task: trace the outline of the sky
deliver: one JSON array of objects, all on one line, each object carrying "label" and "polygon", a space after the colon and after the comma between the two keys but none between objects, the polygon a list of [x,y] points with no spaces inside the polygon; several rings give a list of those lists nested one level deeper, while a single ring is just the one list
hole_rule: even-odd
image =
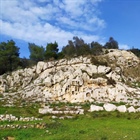
[{"label": "sky", "polygon": [[72,40],[75,35],[81,38],[87,43],[91,43],[92,41],[96,41],[103,45],[108,41],[111,36],[119,43],[119,49],[131,49],[132,47],[140,49],[140,15],[139,17],[140,9],[140,0],[22,0],[0,0],[0,42],[6,42],[11,39],[15,41],[16,45],[20,48],[20,57],[24,57],[28,58],[30,54],[28,47],[28,43],[34,43],[40,46],[46,47],[47,43],[57,42],[60,50],[68,44],[68,40]]}]

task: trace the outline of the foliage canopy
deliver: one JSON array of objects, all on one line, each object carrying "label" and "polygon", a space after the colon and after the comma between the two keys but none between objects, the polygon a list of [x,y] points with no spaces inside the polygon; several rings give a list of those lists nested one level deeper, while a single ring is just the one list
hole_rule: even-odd
[{"label": "foliage canopy", "polygon": [[[35,64],[39,61],[59,59],[65,58],[69,57],[69,58],[77,56],[92,55],[99,55],[104,54],[104,51],[103,51],[105,48],[107,53],[107,49],[119,49],[118,42],[112,37],[110,37],[108,42],[103,46],[97,42],[92,41],[92,42],[88,44],[84,42],[84,40],[83,39],[76,36],[75,37],[74,35],[73,40],[69,40],[67,45],[63,47],[61,51],[60,52],[58,48],[58,44],[56,41],[53,43],[48,43],[45,48],[42,46],[37,45],[33,43],[28,43],[28,47],[30,52],[29,60],[28,58],[19,58],[19,48],[16,46],[14,41],[12,40],[5,42],[1,42],[0,45],[0,75],[6,73],[4,72],[12,71],[18,68],[19,67],[25,68],[26,67],[31,66]],[[129,50],[139,57],[140,57],[140,50],[136,48],[132,47],[134,48],[130,49]]]},{"label": "foliage canopy", "polygon": [[7,43],[5,42],[1,42],[0,45],[0,74],[2,74],[8,71],[12,71],[16,69],[20,64],[19,51],[19,49],[16,45],[15,47],[15,42],[12,40],[8,41]]}]

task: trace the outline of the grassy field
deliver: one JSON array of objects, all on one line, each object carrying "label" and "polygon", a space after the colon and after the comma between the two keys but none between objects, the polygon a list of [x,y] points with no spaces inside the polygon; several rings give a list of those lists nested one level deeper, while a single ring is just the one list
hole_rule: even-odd
[{"label": "grassy field", "polygon": [[22,115],[23,116],[31,116],[35,115],[36,117],[40,117],[44,120],[41,121],[35,122],[1,122],[0,120],[0,125],[12,124],[16,124],[19,123],[25,125],[23,124],[38,123],[44,123],[46,128],[42,129],[37,128],[17,129],[1,129],[0,132],[0,140],[9,136],[13,138],[15,138],[15,140],[140,140],[140,113],[120,113],[116,111],[114,112],[104,112],[106,111],[98,112],[91,112],[93,113],[86,112],[85,115],[75,115],[73,119],[66,119],[62,120],[58,119],[50,119],[50,114],[45,115],[41,115],[37,114],[38,108],[31,107],[25,108],[21,108],[21,109],[13,107],[11,108],[1,107],[0,114],[3,114],[5,111],[14,115],[18,116]]}]

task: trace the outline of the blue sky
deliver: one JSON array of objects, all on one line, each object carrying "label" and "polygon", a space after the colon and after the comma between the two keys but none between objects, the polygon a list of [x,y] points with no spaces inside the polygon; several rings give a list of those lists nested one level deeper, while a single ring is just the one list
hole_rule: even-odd
[{"label": "blue sky", "polygon": [[77,36],[83,39],[87,43],[91,43],[92,41],[96,41],[104,45],[108,40],[111,35],[118,42],[121,49],[128,49],[134,47],[140,49],[140,15],[139,17],[140,9],[140,0],[25,0],[21,2],[21,0],[0,0],[0,42],[5,42],[12,39],[15,41],[17,46],[20,47],[20,57],[29,57],[28,43],[34,43],[41,46],[41,45],[45,47],[48,43],[56,41],[58,43],[60,51],[63,46],[67,45],[68,40],[72,40],[73,36]]}]

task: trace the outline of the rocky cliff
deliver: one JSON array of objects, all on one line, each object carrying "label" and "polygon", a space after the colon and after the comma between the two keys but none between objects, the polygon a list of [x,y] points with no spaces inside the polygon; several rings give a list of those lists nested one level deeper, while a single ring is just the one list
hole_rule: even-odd
[{"label": "rocky cliff", "polygon": [[17,104],[22,105],[29,102],[41,102],[43,103],[55,101],[70,102],[75,103],[88,101],[91,102],[124,102],[128,104],[136,106],[140,106],[140,60],[132,53],[127,51],[121,50],[108,50],[108,53],[103,55],[97,56],[77,57],[70,59],[63,59],[56,61],[44,62],[40,62],[35,66],[28,68],[18,70],[11,73],[0,76],[0,101],[2,105],[12,105]]}]

